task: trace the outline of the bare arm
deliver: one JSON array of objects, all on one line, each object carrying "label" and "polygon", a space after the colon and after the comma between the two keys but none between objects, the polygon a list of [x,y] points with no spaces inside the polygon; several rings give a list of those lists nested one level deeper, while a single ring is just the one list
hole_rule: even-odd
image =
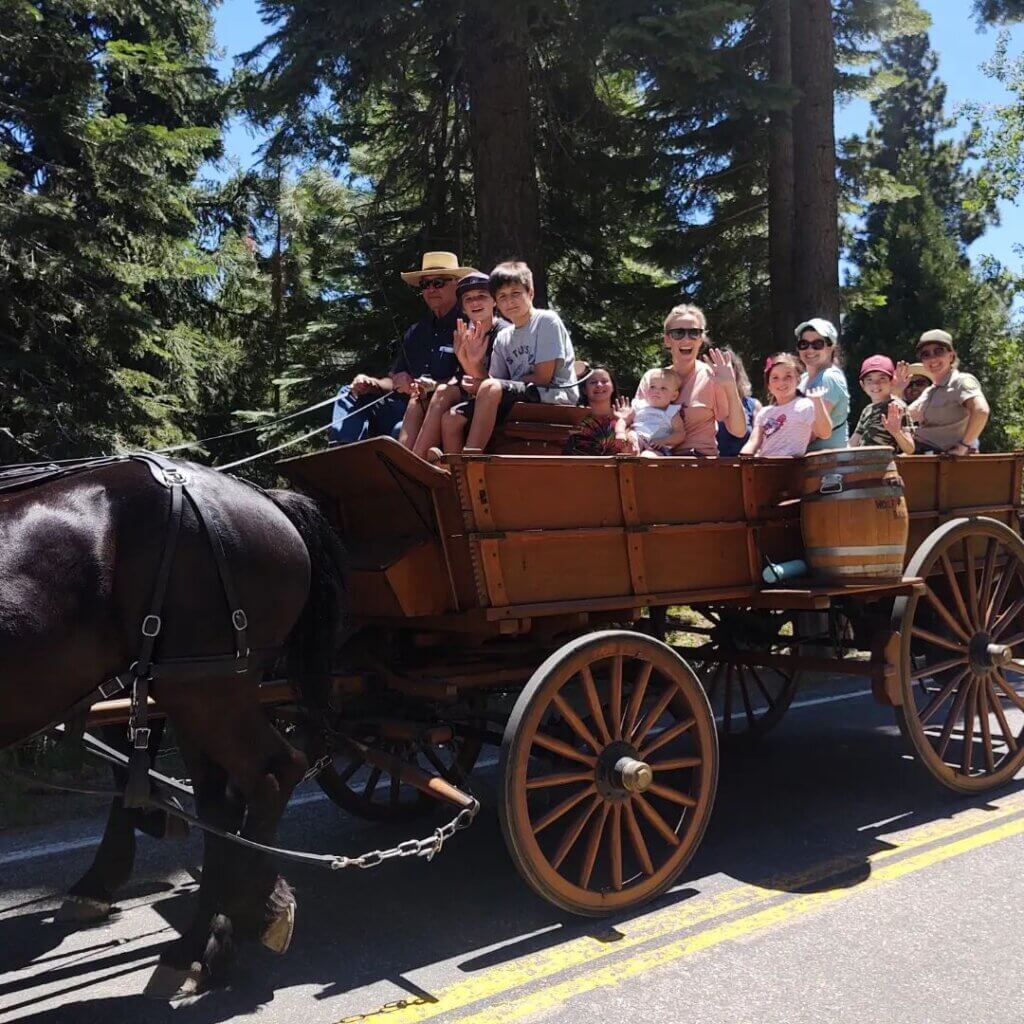
[{"label": "bare arm", "polygon": [[980,394],[967,400],[964,404],[969,411],[969,419],[961,443],[965,447],[970,447],[978,440],[986,425],[990,416],[990,408],[984,396]]},{"label": "bare arm", "polygon": [[810,398],[814,404],[815,416],[812,428],[812,436],[817,439],[825,440],[831,436],[832,428],[828,404],[823,400],[824,388],[808,390],[806,397]]},{"label": "bare arm", "polygon": [[760,424],[755,423],[751,432],[750,437],[741,449],[740,455],[756,455],[761,447],[763,439],[763,431]]},{"label": "bare arm", "polygon": [[914,454],[915,446],[912,436],[908,434],[905,428],[906,410],[902,403],[897,401],[891,401],[888,407],[884,423],[886,429],[894,439],[901,453],[909,455]]},{"label": "bare arm", "polygon": [[533,384],[540,386],[549,386],[553,378],[559,360],[553,359],[536,363],[533,372],[522,377],[522,382]]}]

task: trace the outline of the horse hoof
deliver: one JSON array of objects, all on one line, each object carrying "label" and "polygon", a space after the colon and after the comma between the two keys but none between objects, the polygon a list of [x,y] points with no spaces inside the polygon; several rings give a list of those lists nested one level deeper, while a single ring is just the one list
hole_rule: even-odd
[{"label": "horse hoof", "polygon": [[279,910],[266,926],[260,937],[261,943],[273,952],[283,955],[288,949],[293,935],[295,919],[295,902],[289,902]]},{"label": "horse hoof", "polygon": [[148,998],[165,1002],[175,1002],[195,996],[202,990],[203,971],[200,963],[194,962],[187,969],[177,968],[161,963],[156,966],[142,993]]},{"label": "horse hoof", "polygon": [[68,896],[54,915],[54,920],[59,923],[94,923],[105,920],[110,916],[112,907],[110,902],[82,896]]}]

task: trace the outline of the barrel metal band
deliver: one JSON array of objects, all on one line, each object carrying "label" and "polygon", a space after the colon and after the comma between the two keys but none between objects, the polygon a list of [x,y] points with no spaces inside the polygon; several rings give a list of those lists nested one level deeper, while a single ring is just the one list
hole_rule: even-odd
[{"label": "barrel metal band", "polygon": [[874,555],[897,555],[902,557],[905,553],[907,546],[898,544],[896,545],[861,546],[811,547],[806,548],[806,553],[811,556],[842,557],[850,557]]},{"label": "barrel metal band", "polygon": [[801,499],[805,503],[824,501],[834,501],[885,498],[892,499],[902,499],[904,495],[902,484],[898,482],[894,482],[893,486],[860,489],[844,491],[839,493],[822,495],[816,494],[806,495]]}]

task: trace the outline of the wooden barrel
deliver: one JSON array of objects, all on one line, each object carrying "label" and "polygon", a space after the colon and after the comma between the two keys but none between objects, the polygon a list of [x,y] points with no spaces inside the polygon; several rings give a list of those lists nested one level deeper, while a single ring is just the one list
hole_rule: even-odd
[{"label": "wooden barrel", "polygon": [[864,578],[899,578],[903,573],[908,535],[909,521],[903,482],[898,472],[894,452],[887,447],[872,446],[822,451],[805,456],[801,506],[801,525],[807,563],[815,575],[831,579]]}]

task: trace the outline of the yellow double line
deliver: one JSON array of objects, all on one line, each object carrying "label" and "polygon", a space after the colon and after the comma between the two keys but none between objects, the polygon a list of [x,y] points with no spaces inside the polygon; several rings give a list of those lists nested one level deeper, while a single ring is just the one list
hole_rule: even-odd
[{"label": "yellow double line", "polygon": [[[509,1024],[556,1007],[583,993],[612,986],[650,970],[722,944],[776,927],[920,870],[1024,832],[1024,798],[1023,794],[1002,801],[996,810],[970,809],[949,820],[926,824],[905,833],[894,846],[857,859],[850,858],[821,864],[799,874],[766,882],[764,887],[744,884],[715,895],[658,911],[630,924],[615,926],[624,936],[610,943],[586,935],[525,958],[495,967],[439,992],[436,1001],[389,1005],[385,1010],[359,1019],[404,1024],[440,1018],[461,1024]],[[801,889],[862,865],[869,863],[872,874],[857,886],[784,896],[779,891]],[[622,957],[622,953],[727,916],[726,922]],[[581,966],[588,969],[554,985],[532,988],[518,996],[517,991]],[[479,1012],[457,1017],[451,1015],[476,1003],[487,1003]],[[593,962],[614,957],[614,961],[595,968]],[[512,997],[496,1003],[496,998],[508,995]]]}]

